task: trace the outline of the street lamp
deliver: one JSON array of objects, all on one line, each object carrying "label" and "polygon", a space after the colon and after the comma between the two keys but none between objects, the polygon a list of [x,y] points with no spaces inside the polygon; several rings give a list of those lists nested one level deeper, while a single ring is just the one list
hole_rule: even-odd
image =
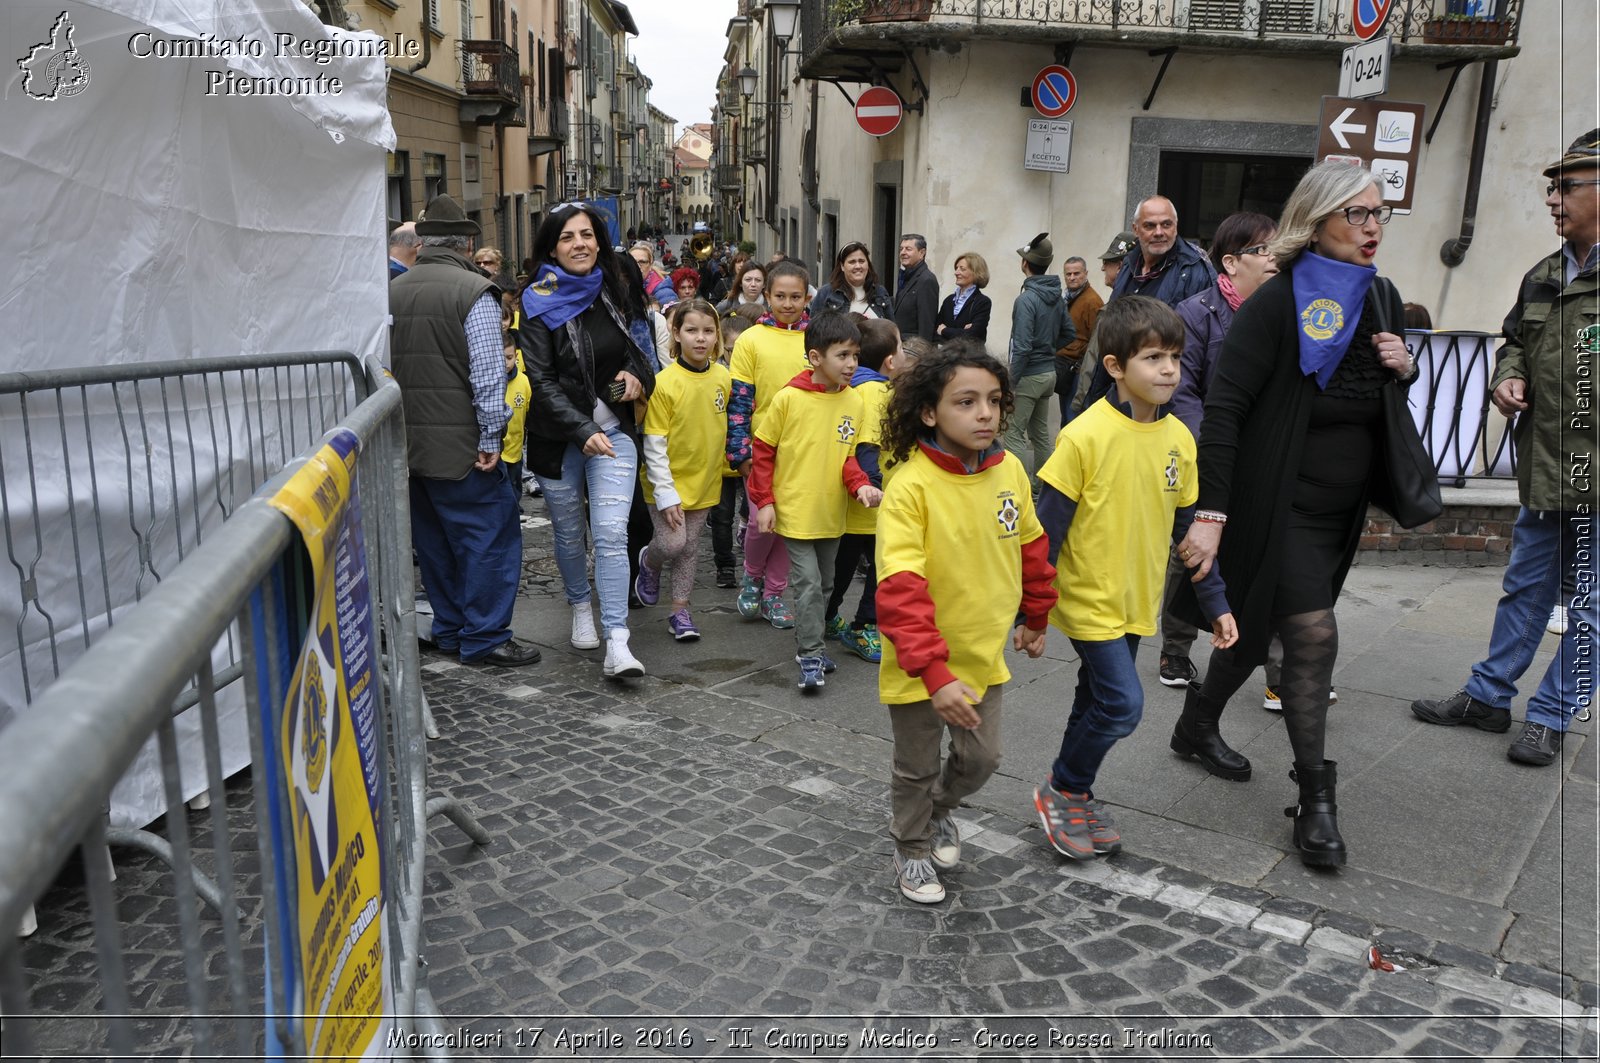
[{"label": "street lamp", "polygon": [[785,49],[795,32],[799,17],[802,0],[766,0],[765,9],[770,13],[773,36],[780,50]]},{"label": "street lamp", "polygon": [[739,83],[739,89],[742,96],[748,100],[754,96],[759,78],[758,72],[753,68],[747,65],[740,70],[736,76]]}]

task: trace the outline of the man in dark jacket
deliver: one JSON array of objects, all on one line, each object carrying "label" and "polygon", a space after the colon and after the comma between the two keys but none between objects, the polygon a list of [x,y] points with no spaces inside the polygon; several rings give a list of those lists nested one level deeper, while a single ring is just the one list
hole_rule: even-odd
[{"label": "man in dark jacket", "polygon": [[389,267],[389,276],[391,280],[407,271],[415,264],[421,239],[415,232],[414,223],[405,222],[395,228],[390,234],[388,242]]},{"label": "man in dark jacket", "polygon": [[406,423],[413,544],[434,616],[430,642],[441,652],[458,655],[462,663],[513,666],[537,663],[539,650],[512,640],[510,626],[522,565],[517,485],[510,484],[499,454],[508,415],[499,290],[468,258],[480,229],[450,197],[441,195],[429,203],[415,225],[423,244],[416,265],[390,283],[392,371],[402,390]]},{"label": "man in dark jacket", "polygon": [[936,337],[935,333],[939,296],[939,282],[925,263],[927,243],[921,234],[909,233],[901,237],[899,247],[900,270],[894,297],[894,318],[903,338],[917,336],[933,341]]},{"label": "man in dark jacket", "polygon": [[[1107,304],[1129,293],[1154,297],[1174,308],[1189,297],[1212,286],[1216,280],[1216,271],[1202,250],[1178,235],[1176,209],[1165,196],[1153,195],[1140,202],[1134,216],[1132,228],[1137,244],[1124,258]],[[1091,343],[1088,354],[1096,364],[1087,392],[1075,407],[1075,413],[1105,394],[1111,387],[1111,378],[1098,362],[1098,348]]]},{"label": "man in dark jacket", "polygon": [[1028,472],[1034,492],[1038,491],[1037,472],[1053,451],[1049,402],[1056,385],[1056,351],[1074,339],[1075,331],[1062,291],[1060,278],[1049,272],[1054,252],[1047,233],[1040,233],[1026,246],[1018,249],[1024,281],[1018,297],[1013,305],[1009,368],[1016,400],[1005,439],[1006,449],[1020,458]]},{"label": "man in dark jacket", "polygon": [[1571,719],[1589,708],[1595,693],[1596,568],[1594,511],[1598,501],[1594,455],[1596,428],[1593,382],[1600,352],[1600,128],[1575,139],[1561,158],[1543,171],[1550,180],[1545,198],[1564,246],[1535,265],[1523,279],[1516,304],[1503,326],[1504,339],[1491,385],[1493,403],[1504,416],[1514,417],[1520,508],[1486,657],[1475,665],[1464,688],[1447,698],[1415,700],[1411,711],[1424,722],[1504,733],[1511,728],[1510,704],[1517,692],[1515,684],[1534,660],[1552,605],[1557,603],[1565,576],[1576,591],[1566,604],[1570,615],[1558,650],[1528,703],[1522,732],[1508,749],[1509,760],[1540,767],[1558,760]]}]

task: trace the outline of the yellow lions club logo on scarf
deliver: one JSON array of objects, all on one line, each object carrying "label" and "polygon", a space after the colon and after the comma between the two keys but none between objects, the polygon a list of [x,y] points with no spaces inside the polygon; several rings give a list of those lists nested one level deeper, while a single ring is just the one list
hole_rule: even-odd
[{"label": "yellow lions club logo on scarf", "polygon": [[1300,315],[1302,328],[1306,335],[1315,340],[1327,340],[1336,334],[1344,325],[1344,315],[1342,307],[1334,300],[1324,298],[1314,300],[1303,309]]},{"label": "yellow lions club logo on scarf", "polygon": [[530,288],[538,295],[548,297],[556,293],[558,285],[557,275],[552,271],[546,271],[531,284]]}]

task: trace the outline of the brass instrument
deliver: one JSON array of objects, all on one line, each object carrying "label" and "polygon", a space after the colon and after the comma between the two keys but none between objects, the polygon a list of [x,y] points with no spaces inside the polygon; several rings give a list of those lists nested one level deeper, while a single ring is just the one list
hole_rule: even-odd
[{"label": "brass instrument", "polygon": [[690,251],[698,261],[703,263],[712,255],[714,248],[714,242],[712,236],[706,232],[698,232],[693,235],[690,242]]}]

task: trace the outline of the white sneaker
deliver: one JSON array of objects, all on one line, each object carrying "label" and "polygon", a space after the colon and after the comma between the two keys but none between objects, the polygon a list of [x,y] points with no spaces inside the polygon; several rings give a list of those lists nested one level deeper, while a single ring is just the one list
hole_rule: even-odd
[{"label": "white sneaker", "polygon": [[933,864],[930,859],[909,860],[896,851],[894,865],[899,889],[907,899],[920,904],[934,904],[942,902],[947,894],[939,879]]},{"label": "white sneaker", "polygon": [[931,861],[937,870],[952,870],[959,865],[961,857],[961,840],[959,831],[952,816],[933,819],[933,834],[930,842],[931,854]]},{"label": "white sneaker", "polygon": [[626,628],[611,629],[608,634],[603,672],[604,676],[610,678],[639,678],[645,675],[645,668],[631,653],[628,646],[629,632]]},{"label": "white sneaker", "polygon": [[570,641],[574,648],[585,650],[595,649],[600,646],[600,640],[592,615],[590,603],[584,602],[572,606],[572,619]]},{"label": "white sneaker", "polygon": [[1553,609],[1547,622],[1546,627],[1547,632],[1556,635],[1564,635],[1568,629],[1568,611],[1566,606],[1556,605]]}]

